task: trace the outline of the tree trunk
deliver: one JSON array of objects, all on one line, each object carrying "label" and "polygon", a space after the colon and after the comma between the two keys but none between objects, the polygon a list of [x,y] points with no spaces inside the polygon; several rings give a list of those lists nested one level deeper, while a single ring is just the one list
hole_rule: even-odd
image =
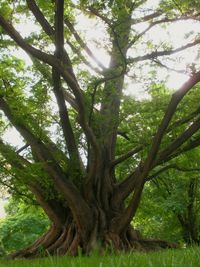
[{"label": "tree trunk", "polygon": [[[97,192],[98,187],[94,192],[95,198],[92,202],[88,203],[93,219],[93,224],[89,224],[88,234],[86,237],[76,219],[68,207],[65,207],[66,203],[62,203],[55,200],[48,201],[43,197],[42,192],[37,186],[32,185],[29,187],[34,193],[37,200],[51,221],[51,226],[47,233],[46,233],[37,240],[29,247],[14,253],[8,256],[10,258],[31,258],[40,256],[57,255],[65,255],[76,256],[81,250],[81,253],[88,255],[94,250],[102,253],[105,251],[109,252],[116,251],[123,251],[138,250],[143,251],[156,250],[162,248],[169,248],[176,247],[175,245],[161,240],[151,240],[143,239],[138,231],[134,229],[132,225],[130,224],[120,232],[113,226],[113,220],[118,217],[119,214],[123,213],[125,208],[121,204],[115,211],[112,207],[112,197],[111,193],[103,197],[101,193]],[[92,218],[88,218],[89,223]]]}]

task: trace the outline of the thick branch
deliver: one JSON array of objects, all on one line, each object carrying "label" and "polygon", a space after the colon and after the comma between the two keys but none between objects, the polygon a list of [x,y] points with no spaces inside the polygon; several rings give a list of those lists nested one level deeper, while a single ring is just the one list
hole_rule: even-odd
[{"label": "thick branch", "polygon": [[56,49],[55,53],[57,57],[57,58],[62,59],[63,55],[64,47],[64,27],[63,23],[64,15],[64,0],[57,0],[55,1],[56,6],[55,15],[55,43]]},{"label": "thick branch", "polygon": [[36,19],[40,24],[45,32],[50,36],[53,36],[54,34],[54,30],[46,19],[43,14],[38,7],[35,1],[36,0],[26,0],[29,10],[30,9],[34,15]]},{"label": "thick branch", "polygon": [[[166,158],[164,159],[162,163],[165,163],[189,151],[200,146],[200,136],[198,136],[198,137],[194,139],[196,140],[191,141],[187,144],[184,146],[183,146],[175,151],[176,152],[170,155]],[[159,159],[158,157],[157,163],[159,164]]]},{"label": "thick branch", "polygon": [[63,88],[63,94],[66,102],[67,102],[76,110],[78,110],[78,107],[76,102],[72,95],[68,92],[67,92],[65,88]]},{"label": "thick branch", "polygon": [[[34,181],[36,177],[32,177],[32,179],[28,179],[26,185],[35,196],[38,202],[42,207],[52,222],[59,226],[62,226],[61,216],[63,212],[59,212],[61,208],[60,206],[55,199],[53,201],[49,200],[46,200],[44,192],[41,187],[41,185],[37,185]],[[6,144],[0,139],[0,152],[6,160],[12,167],[25,173],[27,173],[26,167],[28,166],[29,167],[32,163],[26,161],[26,159],[19,155],[18,154],[10,145]],[[22,192],[19,192],[16,188],[9,185],[8,184],[1,181],[1,183],[8,187],[18,194],[24,196],[28,198],[28,196]],[[20,182],[21,177],[23,181],[23,175],[22,177],[18,175],[17,178]]]},{"label": "thick branch", "polygon": [[[139,204],[142,192],[146,178],[145,178],[147,174],[145,171],[145,165],[142,169],[141,174],[138,178],[134,175],[127,178],[129,178],[124,182],[128,184],[126,186],[125,184],[124,192],[123,191],[120,195],[119,193],[119,199],[123,200],[125,195],[123,193],[126,191],[130,193],[130,190],[127,190],[128,186],[133,187],[135,187],[134,193],[129,205],[123,213],[122,216],[119,216],[114,223],[114,224],[116,228],[119,232],[123,230],[130,222],[133,216],[134,216]],[[178,147],[183,143],[185,139],[187,139],[195,132],[200,128],[200,119],[199,119],[187,130],[185,131],[181,137],[182,138],[176,138],[179,140],[175,140],[174,143],[173,147],[177,146]],[[192,143],[193,144],[188,147],[187,146],[188,150],[197,146],[200,144],[200,139],[199,139]],[[132,179],[131,184],[130,182],[130,178],[133,178]],[[165,163],[168,159],[169,161],[169,158],[165,160]],[[172,147],[169,147],[169,152],[171,148]],[[159,163],[160,162],[155,163],[158,165]],[[196,169],[195,169],[196,172],[198,170]],[[194,171],[194,169],[193,170],[190,171]]]},{"label": "thick branch", "polygon": [[172,124],[171,124],[167,130],[167,132],[169,132],[173,130],[173,129],[182,125],[189,122],[198,115],[200,115],[200,107],[198,108],[193,112],[191,113],[186,117],[176,121]]},{"label": "thick branch", "polygon": [[[144,165],[144,171],[147,172],[149,171],[154,160],[157,154],[163,137],[175,112],[178,105],[185,95],[192,89],[194,85],[200,81],[200,72],[199,72],[195,74],[182,86],[182,87],[173,94],[164,116],[155,136],[153,139],[152,146],[149,153]],[[195,129],[199,127],[197,122],[198,125],[194,127],[196,128]]]},{"label": "thick branch", "polygon": [[[51,86],[52,80],[52,73],[47,69],[46,68],[44,69],[42,64],[39,60],[34,57],[31,57],[34,64],[37,69],[43,76],[44,77],[45,77],[49,84],[49,86]],[[62,88],[65,100],[67,102],[76,110],[78,111],[78,107],[75,99],[67,90],[67,89],[63,87],[64,88]]]},{"label": "thick branch", "polygon": [[132,192],[136,185],[138,177],[140,176],[141,172],[140,166],[138,166],[133,173],[129,174],[123,181],[116,185],[113,196],[112,201],[112,206],[118,208],[122,202],[126,199],[128,195]]},{"label": "thick branch", "polygon": [[39,186],[33,183],[32,183],[28,186],[30,190],[34,195],[37,201],[41,206],[44,210],[48,217],[55,226],[56,224],[56,227],[62,227],[64,222],[64,217],[63,219],[61,218],[65,216],[64,215],[64,210],[55,199],[51,200],[46,200],[46,198],[43,191],[42,190]]},{"label": "thick branch", "polygon": [[[80,168],[79,155],[75,139],[71,125],[69,117],[67,108],[65,102],[63,91],[61,84],[61,80],[59,72],[54,68],[53,67],[52,75],[53,81],[54,93],[56,97],[59,110],[60,119],[63,132],[70,158],[72,162],[71,161],[71,165],[74,160],[76,161],[74,163],[77,169],[78,165]],[[64,1],[62,0],[60,1],[56,1],[55,22],[55,46],[56,48],[55,55],[58,59],[62,61],[64,49],[64,29],[63,25],[64,7]]]},{"label": "thick branch", "polygon": [[52,74],[53,78],[53,82],[55,97],[56,95],[57,103],[59,108],[59,112],[60,120],[66,144],[69,154],[70,158],[73,163],[74,159],[76,163],[75,165],[81,165],[77,162],[79,162],[79,155],[75,139],[73,131],[71,125],[69,117],[67,108],[65,104],[65,99],[61,85],[61,82],[59,74],[54,70],[53,70]]},{"label": "thick branch", "polygon": [[2,27],[13,40],[24,50],[29,54],[34,57],[50,65],[51,66],[56,68],[61,74],[67,83],[73,91],[76,97],[80,102],[80,98],[82,98],[81,93],[81,91],[73,75],[67,71],[63,68],[63,64],[54,56],[43,52],[27,43],[15,29],[11,24],[9,24],[0,14],[0,24]]},{"label": "thick branch", "polygon": [[193,135],[200,129],[200,118],[199,118],[184,132],[177,138],[165,149],[159,153],[159,156],[157,161],[155,161],[156,163],[156,165],[160,163],[169,157],[174,152]]},{"label": "thick branch", "polygon": [[[55,35],[56,34],[54,29],[49,23],[46,19],[34,0],[27,0],[27,4],[29,8],[32,12],[36,19],[40,24],[43,29],[49,37],[53,40]],[[76,78],[74,74],[71,62],[69,57],[66,51],[63,46],[63,61],[65,62],[66,66],[67,69],[72,77],[76,80]],[[60,24],[59,27],[61,27],[61,31],[59,34],[59,36],[61,32],[63,35],[63,28]],[[63,18],[61,15],[61,20],[63,20]],[[64,37],[63,39],[63,44],[64,42]],[[58,37],[57,35],[56,39]],[[59,18],[59,13],[58,16]]]}]

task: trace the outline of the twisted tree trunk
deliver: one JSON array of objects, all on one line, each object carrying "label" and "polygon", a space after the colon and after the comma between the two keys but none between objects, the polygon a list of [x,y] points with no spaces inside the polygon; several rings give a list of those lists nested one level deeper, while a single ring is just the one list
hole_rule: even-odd
[{"label": "twisted tree trunk", "polygon": [[[34,193],[39,203],[46,213],[51,221],[51,226],[47,233],[46,233],[36,241],[29,247],[9,255],[8,258],[29,258],[41,256],[56,255],[65,255],[76,256],[80,251],[84,254],[88,255],[94,250],[100,253],[116,251],[132,251],[137,250],[144,251],[155,250],[163,248],[173,248],[177,245],[161,240],[152,240],[142,239],[138,231],[133,228],[131,224],[125,227],[120,231],[116,231],[113,225],[113,219],[115,219],[117,215],[124,211],[122,206],[118,210],[114,210],[110,205],[103,209],[105,200],[102,202],[96,199],[91,202],[93,203],[88,203],[92,217],[92,222],[93,222],[87,230],[87,235],[85,235],[85,229],[82,229],[76,222],[71,211],[62,205],[65,203],[59,203],[55,201],[45,201],[41,191],[32,186],[31,189]],[[105,203],[111,203],[108,199]],[[112,199],[111,194],[109,199]]]}]

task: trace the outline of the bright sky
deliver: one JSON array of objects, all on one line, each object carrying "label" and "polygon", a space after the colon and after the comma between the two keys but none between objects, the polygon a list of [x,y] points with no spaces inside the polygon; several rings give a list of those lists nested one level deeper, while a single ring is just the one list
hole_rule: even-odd
[{"label": "bright sky", "polygon": [[1,199],[0,200],[0,219],[5,217],[6,215],[4,208],[4,206],[6,203],[6,201]]}]

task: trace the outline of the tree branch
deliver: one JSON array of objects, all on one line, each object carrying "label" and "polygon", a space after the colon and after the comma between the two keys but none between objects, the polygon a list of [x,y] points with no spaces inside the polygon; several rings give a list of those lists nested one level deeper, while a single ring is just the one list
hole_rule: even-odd
[{"label": "tree branch", "polygon": [[134,58],[128,58],[127,60],[127,64],[134,63],[134,62],[138,62],[146,60],[151,60],[161,56],[165,56],[174,54],[182,51],[186,49],[197,45],[200,44],[200,39],[198,39],[193,42],[191,42],[183,46],[179,47],[178,48],[164,51],[155,51],[145,55],[136,57]]},{"label": "tree branch", "polygon": [[153,13],[140,18],[135,19],[133,18],[131,19],[131,23],[133,24],[137,24],[139,23],[148,21],[158,17],[162,15],[163,13],[163,11],[157,11]]},{"label": "tree branch", "polygon": [[200,168],[189,168],[181,167],[176,164],[172,164],[168,165],[162,168],[153,174],[151,176],[147,177],[145,181],[148,182],[146,181],[150,181],[152,180],[158,176],[162,173],[170,169],[174,169],[181,172],[199,172],[200,170]]},{"label": "tree branch", "polygon": [[[194,85],[200,81],[200,72],[194,74],[182,87],[173,94],[164,116],[155,136],[153,139],[152,146],[149,153],[147,158],[144,164],[144,172],[148,172],[151,167],[154,160],[157,154],[163,137],[175,112],[178,105],[186,94],[192,89]],[[193,127],[195,132],[197,130],[199,126],[199,122],[197,122]],[[183,143],[179,142],[179,146]],[[187,132],[186,135],[188,135]],[[177,144],[178,146],[178,141]]]},{"label": "tree branch", "polygon": [[166,158],[165,157],[164,163],[165,163],[171,160],[172,159],[173,159],[184,153],[185,153],[199,146],[200,146],[200,137],[199,135],[196,139],[195,137],[195,140],[191,141],[187,144],[181,148],[177,150],[177,151]]},{"label": "tree branch", "polygon": [[[60,73],[53,67],[52,72],[53,86],[55,97],[56,97],[59,110],[60,119],[63,132],[66,144],[69,154],[71,161],[70,167],[71,166],[76,166],[76,168],[80,169],[82,165],[80,163],[80,158],[73,131],[71,125],[69,117],[67,108],[65,102],[65,100],[61,83]],[[64,0],[57,0],[56,2],[55,21],[55,55],[57,59],[62,61],[64,50],[64,27],[63,23],[64,9]]]},{"label": "tree branch", "polygon": [[[26,184],[27,188],[33,193],[36,198],[36,199],[44,209],[49,218],[53,223],[58,223],[61,227],[62,223],[59,215],[61,215],[60,210],[58,203],[55,199],[51,200],[47,200],[45,196],[44,191],[42,188],[41,184],[38,185],[35,181],[35,176],[28,180]],[[11,166],[19,171],[19,170],[23,173],[27,174],[27,170],[26,167],[28,167],[33,164],[27,161],[26,160],[26,159],[19,155],[18,154],[10,145],[6,144],[0,139],[0,152],[6,160]],[[0,183],[9,188],[14,192],[33,201],[33,200],[30,196],[19,191],[16,187],[17,186],[12,186],[5,182],[1,181],[0,182]],[[20,181],[20,177],[23,181],[23,176],[18,177],[15,173],[15,180],[16,178],[19,182]],[[25,161],[25,166],[24,164]]]},{"label": "tree branch", "polygon": [[38,7],[35,1],[36,0],[26,0],[29,10],[31,10],[31,11],[34,15],[36,19],[42,27],[45,33],[46,32],[50,37],[53,36],[54,36],[54,30],[53,28],[46,19],[43,14]]},{"label": "tree branch", "polygon": [[165,68],[165,69],[178,73],[183,74],[187,74],[186,71],[187,70],[178,70],[170,67],[164,64],[157,59],[153,59],[153,63],[154,62],[161,67]]},{"label": "tree branch", "polygon": [[184,143],[193,135],[200,129],[200,118],[199,118],[184,132],[170,144],[167,148],[163,150],[159,153],[158,160],[155,160],[156,164],[160,164],[161,162],[165,161],[165,159],[169,157],[172,153]]},{"label": "tree branch", "polygon": [[[71,180],[67,179],[66,174],[62,170],[59,164],[57,163],[52,154],[47,148],[42,141],[37,138],[32,132],[17,120],[14,115],[6,101],[1,97],[0,100],[0,108],[4,113],[8,119],[12,124],[20,133],[24,138],[30,144],[37,155],[38,159],[44,164],[44,168],[52,179],[54,183],[56,188],[62,193],[68,203],[71,210],[79,228],[83,230],[83,239],[88,233],[88,228],[90,224],[92,224],[93,219],[90,208],[81,195],[81,194]],[[76,204],[78,200],[79,205]]]},{"label": "tree branch", "polygon": [[98,17],[110,27],[112,27],[112,21],[105,16],[99,12],[100,11],[95,8],[90,6],[88,9],[90,12]]},{"label": "tree branch", "polygon": [[[116,187],[116,194],[115,198],[119,203],[124,199],[133,191],[135,187],[137,181],[137,186],[138,188],[136,194],[135,192],[135,197],[140,197],[140,185],[142,189],[145,180],[150,170],[157,165],[161,163],[159,159],[155,162],[154,160],[157,154],[163,137],[175,112],[178,105],[185,95],[192,89],[194,85],[200,81],[200,71],[191,77],[182,87],[173,94],[164,116],[155,136],[153,139],[151,148],[147,158],[144,163],[141,163],[132,174],[131,174],[123,181]],[[184,135],[185,137],[199,129],[199,120],[194,124],[196,125],[191,125],[192,129]],[[136,206],[130,203],[130,208],[126,210],[128,213],[131,209],[133,213]],[[174,144],[178,147],[177,148],[181,145],[181,140],[183,141],[184,137],[179,140],[179,146],[178,146],[178,142]],[[200,140],[196,140],[198,141],[193,145],[197,146]],[[171,159],[166,159],[165,162],[169,160]]]},{"label": "tree branch", "polygon": [[134,172],[130,174],[122,181],[118,184],[116,184],[116,185],[112,200],[112,206],[114,207],[118,207],[122,201],[124,201],[127,197],[134,189],[136,185],[138,177],[141,175],[141,166],[139,165],[134,171]]},{"label": "tree branch", "polygon": [[75,54],[77,54],[84,64],[89,67],[97,73],[101,75],[102,75],[103,72],[99,69],[93,66],[84,56],[81,52],[80,49],[76,48],[69,40],[66,41],[67,43]]},{"label": "tree branch", "polygon": [[80,46],[88,55],[102,70],[106,70],[105,66],[98,60],[91,50],[86,44],[75,29],[72,23],[65,17],[64,22],[65,20],[65,23],[75,38],[77,42],[78,42]]},{"label": "tree branch", "polygon": [[[46,19],[43,14],[40,10],[35,1],[36,0],[27,0],[27,4],[29,8],[32,12],[36,19],[40,24],[43,29],[49,37],[53,40],[55,35],[55,31],[54,29],[49,23]],[[64,61],[69,72],[76,81],[76,78],[74,74],[71,62],[69,57],[66,51],[63,46],[63,61]]]},{"label": "tree branch", "polygon": [[132,150],[122,155],[116,159],[111,163],[111,168],[113,168],[117,165],[131,157],[139,152],[143,149],[143,146],[138,146],[140,147],[135,148]]},{"label": "tree branch", "polygon": [[28,143],[26,144],[16,151],[17,154],[21,153],[21,152],[30,146]]},{"label": "tree branch", "polygon": [[198,115],[200,114],[200,107],[198,108],[193,112],[188,115],[188,116],[179,120],[178,120],[172,124],[170,126],[167,130],[167,133],[171,131],[175,128],[180,126],[186,123],[190,122],[190,120],[194,118]]},{"label": "tree branch", "polygon": [[67,102],[77,111],[78,111],[78,107],[76,102],[72,95],[68,92],[67,92],[65,88],[62,88],[64,97],[66,102]]},{"label": "tree branch", "polygon": [[[152,28],[157,25],[164,23],[174,22],[178,21],[189,20],[193,19],[194,20],[200,20],[200,18],[198,18],[200,15],[200,13],[198,13],[192,16],[188,16],[188,14],[180,16],[181,17],[172,18],[168,18],[168,17],[158,20],[151,22],[147,28],[143,31],[134,37],[132,41],[131,40],[128,46],[129,48],[141,37],[146,33]],[[150,20],[151,19],[155,18],[153,17],[151,15],[146,17],[148,21],[149,19],[150,16]],[[152,14],[153,16],[154,14],[156,18],[157,17],[156,15],[159,14],[160,14],[159,17],[162,13],[157,12],[159,13],[155,14],[157,13]],[[146,22],[144,21],[146,20],[142,21],[140,22]]]},{"label": "tree branch", "polygon": [[[32,57],[32,60],[34,64],[37,69],[43,76],[44,77],[45,77],[51,87],[52,79],[52,72],[48,71],[50,70],[44,69],[42,64],[39,60],[34,57]],[[67,90],[66,88],[62,87],[63,92],[66,103],[67,102],[77,111],[78,111],[78,107],[75,99]]]}]

